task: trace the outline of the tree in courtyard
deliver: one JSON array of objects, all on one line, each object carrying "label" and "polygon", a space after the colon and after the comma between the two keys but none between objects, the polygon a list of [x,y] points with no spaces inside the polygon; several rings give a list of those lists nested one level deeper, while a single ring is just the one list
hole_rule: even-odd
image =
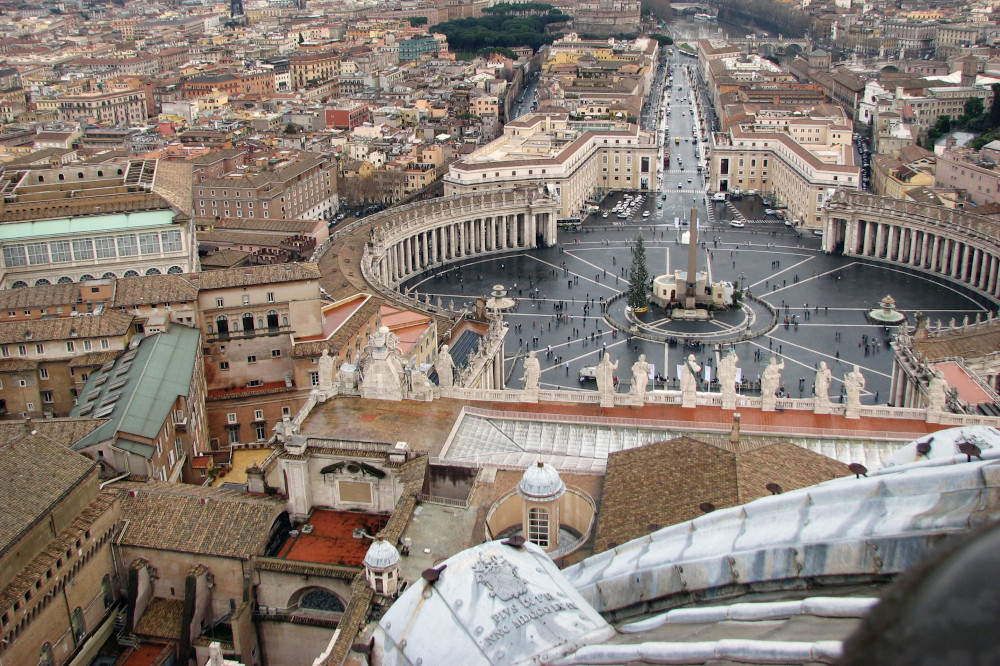
[{"label": "tree in courtyard", "polygon": [[993,93],[989,116],[990,126],[994,128],[1000,126],[1000,83],[994,83],[991,87]]},{"label": "tree in courtyard", "polygon": [[964,108],[964,115],[969,120],[976,118],[982,114],[984,110],[984,103],[982,99],[978,97],[971,97],[966,102]]},{"label": "tree in courtyard", "polygon": [[646,262],[646,257],[643,237],[640,231],[632,248],[632,263],[630,271],[630,281],[627,296],[627,303],[634,311],[643,309],[648,307],[648,295],[647,291],[649,279]]}]

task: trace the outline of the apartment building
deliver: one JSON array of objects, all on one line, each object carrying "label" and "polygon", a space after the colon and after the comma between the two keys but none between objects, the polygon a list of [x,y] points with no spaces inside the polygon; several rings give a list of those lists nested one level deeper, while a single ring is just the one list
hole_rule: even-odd
[{"label": "apartment building", "polygon": [[585,210],[586,201],[601,192],[616,189],[648,191],[656,187],[657,147],[653,136],[633,124],[597,120],[574,122],[564,113],[534,113],[507,125],[502,136],[452,164],[444,178],[445,195],[523,187],[548,187],[560,200],[560,216],[577,217]]},{"label": "apartment building", "polygon": [[305,89],[329,81],[337,76],[340,72],[340,55],[334,51],[309,53],[305,52],[295,54],[288,58],[289,70],[292,88],[296,90]]},{"label": "apartment building", "polygon": [[326,126],[338,129],[344,129],[351,130],[363,124],[372,120],[371,112],[367,104],[357,102],[338,105],[338,106],[326,109]]},{"label": "apartment building", "polygon": [[306,219],[330,218],[338,207],[336,188],[336,163],[316,154],[284,151],[269,159],[260,160],[249,168],[215,178],[207,178],[194,187],[195,214],[201,216]]},{"label": "apartment building", "polygon": [[200,333],[197,329],[172,324],[159,333],[145,336],[125,352],[91,372],[70,415],[105,420],[101,425],[74,443],[71,448],[96,460],[119,475],[129,473],[167,481],[198,481],[191,472],[190,460],[207,448],[205,405],[206,389]]},{"label": "apartment building", "polygon": [[92,92],[58,96],[54,98],[55,106],[62,120],[88,120],[116,125],[134,125],[143,124],[147,117],[147,103],[145,90],[125,90],[127,91]]},{"label": "apartment building", "polygon": [[857,188],[860,183],[860,168],[854,164],[852,144],[853,126],[847,118],[803,118],[784,111],[760,113],[755,120],[738,125],[729,132],[714,134],[710,162],[710,189],[717,191],[742,190],[755,190],[773,195],[779,205],[787,206],[792,219],[808,226],[820,226],[822,222],[822,208],[831,188]]},{"label": "apartment building", "polygon": [[52,318],[18,319],[16,310],[8,310],[4,321],[0,322],[0,414],[15,417],[65,416],[70,414],[82,383],[94,367],[100,366],[127,348],[135,332],[133,316],[116,310],[98,308],[92,313],[72,313]]},{"label": "apartment building", "polygon": [[272,94],[276,91],[275,76],[273,69],[257,69],[245,71],[198,75],[189,78],[183,83],[184,96],[189,99],[201,97],[217,93],[235,96],[255,96]]},{"label": "apartment building", "polygon": [[993,141],[978,152],[968,149],[954,148],[946,150],[937,157],[937,166],[934,182],[935,187],[952,188],[964,191],[968,200],[977,205],[1000,203],[1000,171],[997,160],[1000,142]]},{"label": "apartment building", "polygon": [[206,360],[205,371],[208,393],[207,411],[212,451],[227,447],[232,443],[257,441],[269,437],[275,423],[285,416],[294,414],[314,385],[296,382],[292,358],[293,339],[323,339],[322,300],[319,289],[320,272],[315,264],[303,263],[233,268],[188,276],[188,280],[198,288],[198,324],[203,336]]}]

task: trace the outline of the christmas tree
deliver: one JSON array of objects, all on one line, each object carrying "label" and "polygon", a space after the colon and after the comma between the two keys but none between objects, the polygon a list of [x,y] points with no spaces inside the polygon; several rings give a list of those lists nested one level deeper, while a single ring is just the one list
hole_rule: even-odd
[{"label": "christmas tree", "polygon": [[649,278],[646,263],[646,257],[643,237],[640,231],[632,248],[632,265],[630,271],[630,282],[627,297],[627,304],[635,311],[645,311],[648,307],[648,288]]}]

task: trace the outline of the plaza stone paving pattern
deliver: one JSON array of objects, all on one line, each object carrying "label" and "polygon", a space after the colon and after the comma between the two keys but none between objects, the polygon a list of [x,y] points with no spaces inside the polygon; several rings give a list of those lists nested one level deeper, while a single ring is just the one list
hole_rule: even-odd
[{"label": "plaza stone paving pattern", "polygon": [[[699,270],[709,269],[712,280],[738,281],[778,310],[778,326],[758,339],[734,345],[744,380],[757,380],[772,355],[786,360],[781,382],[791,398],[811,397],[815,367],[824,360],[833,372],[830,399],[838,403],[844,376],[856,362],[867,379],[862,399],[865,404],[885,404],[891,381],[892,354],[887,342],[892,332],[868,322],[864,316],[888,293],[912,324],[918,310],[945,324],[986,314],[989,301],[954,284],[897,267],[823,253],[818,236],[800,235],[777,222],[752,224],[737,230],[723,220],[707,224],[703,199],[699,202],[702,218]],[[488,295],[496,284],[503,284],[519,302],[517,310],[504,316],[510,327],[506,339],[506,369],[510,388],[520,388],[525,353],[536,349],[542,364],[540,388],[595,389],[593,381],[579,382],[578,370],[596,364],[605,349],[619,364],[620,391],[628,391],[629,366],[644,352],[658,375],[676,380],[676,367],[688,353],[694,353],[699,364],[717,367],[712,346],[697,348],[669,347],[664,373],[664,345],[613,333],[601,313],[601,301],[625,290],[633,240],[641,228],[646,244],[647,269],[651,277],[669,270],[685,266],[687,246],[679,242],[683,229],[674,228],[674,217],[684,217],[691,195],[668,195],[661,218],[654,195],[647,198],[643,208],[652,212],[650,218],[617,224],[593,215],[579,232],[560,230],[558,246],[460,262],[413,278],[402,286],[458,304],[473,304],[476,297]],[[609,209],[622,195],[615,194],[600,205]]]}]

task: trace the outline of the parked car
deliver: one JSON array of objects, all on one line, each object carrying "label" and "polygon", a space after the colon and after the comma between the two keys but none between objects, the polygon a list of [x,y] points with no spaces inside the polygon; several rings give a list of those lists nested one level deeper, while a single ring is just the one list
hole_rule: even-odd
[{"label": "parked car", "polygon": [[729,222],[729,226],[736,228],[743,228],[745,227],[745,223],[739,220],[733,220]]},{"label": "parked car", "polygon": [[764,210],[764,214],[770,216],[778,215],[776,210],[768,208]]},{"label": "parked car", "polygon": [[712,201],[717,202],[722,202],[726,201],[726,194],[723,192],[717,192],[712,195]]}]

